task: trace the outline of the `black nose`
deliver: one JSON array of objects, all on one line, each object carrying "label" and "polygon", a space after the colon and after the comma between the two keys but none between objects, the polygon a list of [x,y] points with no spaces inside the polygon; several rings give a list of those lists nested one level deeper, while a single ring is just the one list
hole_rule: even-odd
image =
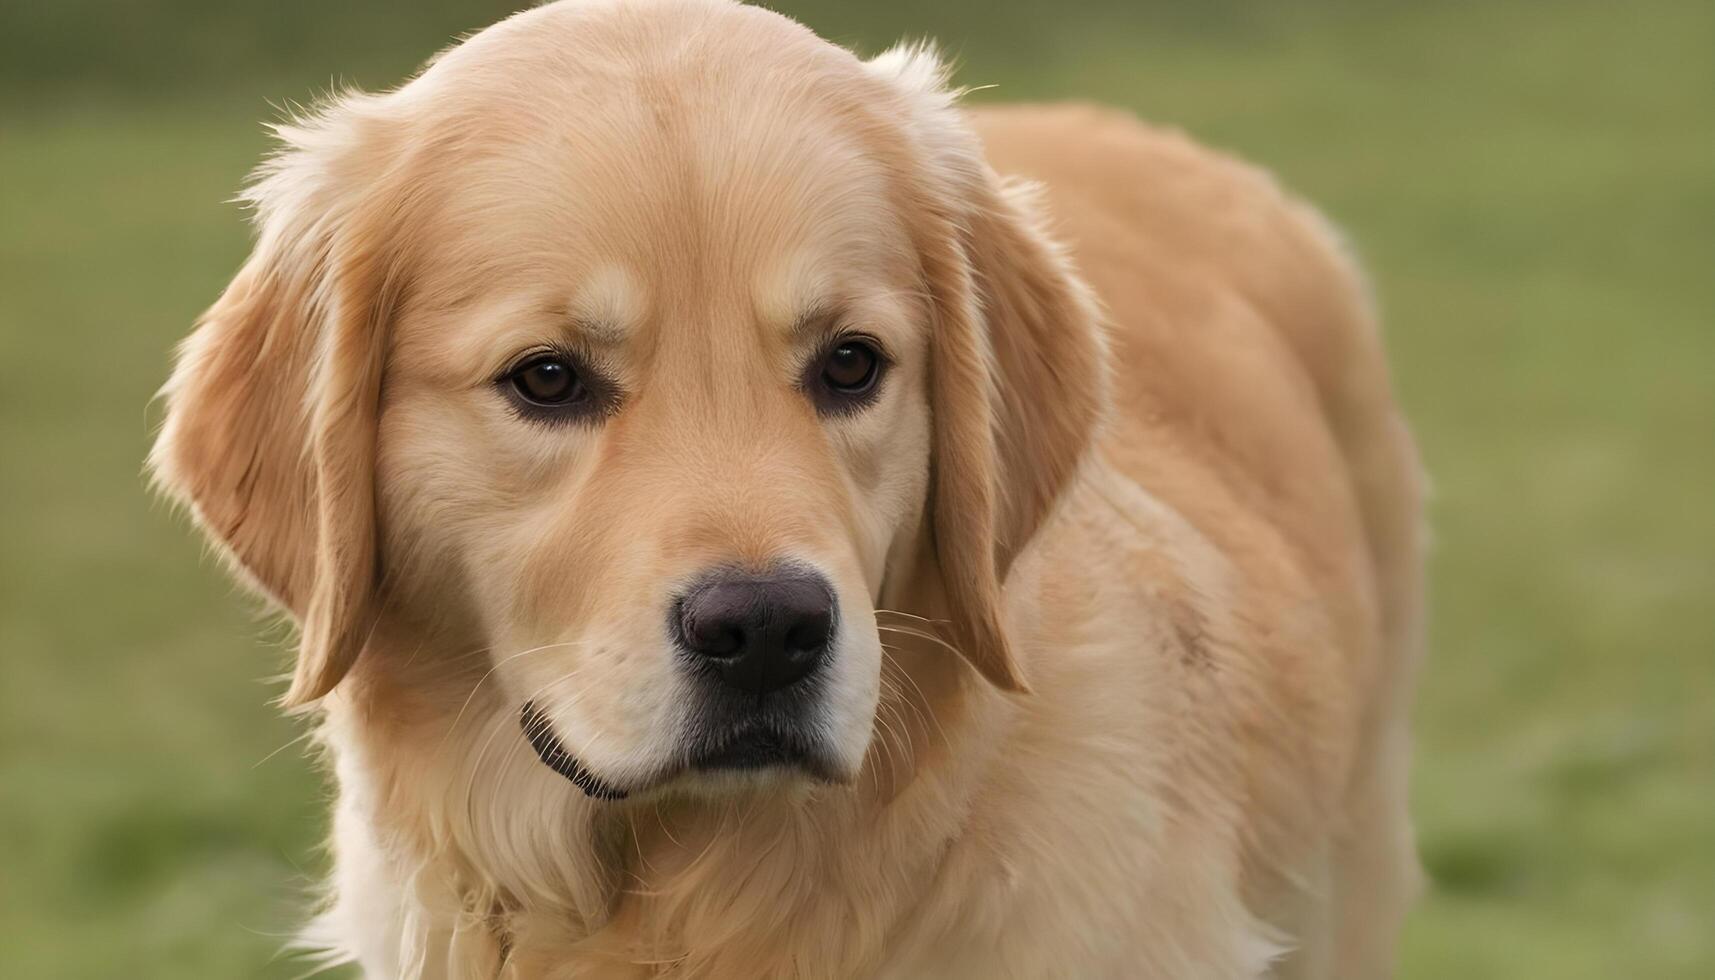
[{"label": "black nose", "polygon": [[812,673],[825,657],[834,625],[835,609],[832,593],[826,581],[818,575],[796,572],[754,575],[723,570],[697,584],[676,606],[676,631],[684,647],[728,686],[759,695],[784,688]]}]

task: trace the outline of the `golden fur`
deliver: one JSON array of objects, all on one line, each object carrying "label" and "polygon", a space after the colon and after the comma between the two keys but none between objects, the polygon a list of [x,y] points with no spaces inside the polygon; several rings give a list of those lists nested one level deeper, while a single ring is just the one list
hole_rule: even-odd
[{"label": "golden fur", "polygon": [[[865,63],[773,13],[716,0],[594,0],[538,7],[470,38],[392,93],[344,96],[279,132],[284,146],[249,190],[260,232],[252,256],[182,349],[152,467],[243,575],[302,628],[287,706],[315,711],[338,784],[329,903],[309,938],[376,977],[1384,977],[1416,873],[1405,806],[1407,710],[1420,621],[1420,480],[1361,281],[1323,222],[1257,171],[1112,111],[1072,106],[961,110],[929,52],[901,47]],[[659,634],[662,597],[700,568],[787,557],[824,570],[843,609],[826,717],[843,784],[783,775],[655,780],[681,701]],[[564,341],[619,379],[622,404],[601,424],[547,430],[501,407],[491,380],[518,350]],[[792,379],[828,319],[860,323],[897,361],[876,404],[859,414],[820,419]],[[620,802],[590,799],[538,762],[516,728],[520,703],[533,697],[580,760],[643,789]]]}]

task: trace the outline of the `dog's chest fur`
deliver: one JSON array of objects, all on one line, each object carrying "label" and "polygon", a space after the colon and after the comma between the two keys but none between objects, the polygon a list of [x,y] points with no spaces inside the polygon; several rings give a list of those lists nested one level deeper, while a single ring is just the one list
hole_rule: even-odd
[{"label": "dog's chest fur", "polygon": [[[993,693],[945,652],[901,646],[890,668],[910,671],[913,696],[893,698],[882,710],[871,762],[855,786],[618,806],[591,801],[536,762],[500,708],[461,738],[446,739],[447,717],[398,710],[384,724],[349,700],[333,704],[323,735],[335,758],[341,792],[335,835],[335,901],[312,938],[355,953],[371,976],[520,977],[1052,976],[1064,969],[1064,937],[1077,937],[1080,964],[1109,964],[1126,976],[1255,975],[1276,951],[1233,883],[1243,878],[1241,842],[1210,827],[1240,823],[1222,761],[1197,756],[1198,739],[1161,740],[1159,732],[1221,726],[1227,707],[1211,678],[1236,627],[1187,603],[1183,575],[1197,575],[1199,596],[1226,597],[1222,571],[1173,516],[1113,485],[1087,489],[1060,519],[1065,550],[1111,574],[1071,576],[1048,554],[1026,558],[1012,587],[1014,622],[1038,659],[1034,695],[1018,701]],[[1127,507],[1157,547],[1144,552],[1117,542],[1103,511]],[[1132,609],[1129,629],[1111,629],[1114,608]],[[1101,631],[1083,621],[1100,613]]]}]

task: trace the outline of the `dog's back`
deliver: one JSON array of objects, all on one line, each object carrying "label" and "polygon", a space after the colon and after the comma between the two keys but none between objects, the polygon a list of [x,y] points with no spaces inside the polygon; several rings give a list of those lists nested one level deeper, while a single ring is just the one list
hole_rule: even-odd
[{"label": "dog's back", "polygon": [[[1245,826],[1251,906],[1293,934],[1324,934],[1326,943],[1306,943],[1288,968],[1305,976],[1373,976],[1383,972],[1417,875],[1406,806],[1408,692],[1420,644],[1423,492],[1416,450],[1398,413],[1366,288],[1328,225],[1315,212],[1290,198],[1264,173],[1121,114],[1084,106],[993,108],[973,113],[996,170],[1042,184],[1053,233],[1067,247],[1109,314],[1114,412],[1093,470],[1109,469],[1188,521],[1226,572],[1207,579],[1192,555],[1178,554],[1175,569],[1138,569],[1155,593],[1182,584],[1188,595],[1164,597],[1189,660],[1212,664],[1243,747],[1242,797],[1257,816]],[[1068,509],[1117,508],[1135,520],[1150,520],[1098,475]],[[1236,591],[1224,604],[1240,614],[1224,626],[1206,621],[1221,598],[1189,593],[1217,587]],[[1338,828],[1325,856],[1288,857],[1310,844],[1330,824]],[[1325,909],[1307,914],[1299,897],[1307,890],[1331,897]],[[1074,532],[1059,558],[1076,563],[1083,537]],[[1306,929],[1305,914],[1327,915],[1327,929]]]}]

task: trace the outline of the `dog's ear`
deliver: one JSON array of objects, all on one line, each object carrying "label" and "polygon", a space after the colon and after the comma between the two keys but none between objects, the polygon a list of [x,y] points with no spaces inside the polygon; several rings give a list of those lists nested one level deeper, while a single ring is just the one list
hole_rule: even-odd
[{"label": "dog's ear", "polygon": [[950,607],[955,645],[987,679],[1004,690],[1025,691],[1029,685],[1010,649],[1001,616],[1001,589],[1014,560],[1050,513],[1087,451],[1106,404],[1105,341],[1095,300],[1065,256],[1041,229],[1031,185],[1003,183],[987,164],[981,148],[945,84],[945,70],[929,49],[895,48],[868,63],[899,95],[916,157],[911,191],[916,244],[934,321],[931,348],[933,432],[931,521],[936,560]]},{"label": "dog's ear", "polygon": [[374,623],[378,574],[372,474],[386,322],[399,277],[386,247],[391,210],[372,185],[382,166],[379,134],[364,123],[367,96],[349,96],[307,119],[277,128],[283,147],[259,171],[244,197],[256,211],[257,238],[251,256],[181,348],[164,393],[167,416],[148,460],[158,487],[183,504],[244,580],[290,614],[299,627],[299,655],[284,705],[302,707],[329,692],[350,669]]}]

